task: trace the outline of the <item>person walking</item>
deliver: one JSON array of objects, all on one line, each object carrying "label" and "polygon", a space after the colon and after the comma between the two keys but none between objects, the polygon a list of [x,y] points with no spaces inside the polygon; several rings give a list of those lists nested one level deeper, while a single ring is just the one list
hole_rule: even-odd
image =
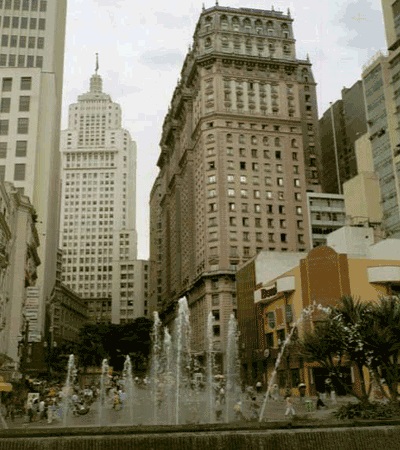
[{"label": "person walking", "polygon": [[293,406],[293,402],[290,394],[285,396],[286,406],[285,417],[288,417],[293,418],[295,415],[295,411]]}]

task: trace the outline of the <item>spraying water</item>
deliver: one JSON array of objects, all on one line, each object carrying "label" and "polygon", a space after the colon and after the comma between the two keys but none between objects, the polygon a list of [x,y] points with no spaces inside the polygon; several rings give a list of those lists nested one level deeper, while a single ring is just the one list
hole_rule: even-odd
[{"label": "spraying water", "polygon": [[237,399],[239,380],[240,375],[239,370],[240,366],[238,348],[238,338],[237,321],[234,315],[231,314],[228,326],[228,334],[227,347],[226,360],[227,364],[226,373],[226,411],[225,418],[226,422],[229,422],[229,412],[232,405]]},{"label": "spraying water", "polygon": [[160,333],[161,329],[161,322],[159,318],[158,312],[154,312],[154,321],[152,333],[152,359],[150,379],[150,384],[152,391],[153,413],[153,423],[156,424],[158,423],[158,411],[159,397],[161,396],[161,392],[159,392],[160,385],[159,374],[160,369],[161,349]]},{"label": "spraying water", "polygon": [[131,426],[134,422],[134,410],[135,398],[134,391],[135,391],[133,379],[132,368],[131,360],[129,355],[127,355],[124,364],[123,375],[123,379],[124,383],[123,383],[126,395],[126,407],[128,411],[129,419],[129,423]]},{"label": "spraying water", "polygon": [[63,418],[63,426],[66,427],[68,420],[68,412],[71,401],[72,393],[76,378],[77,372],[75,365],[74,355],[71,354],[69,357],[67,369],[67,376],[65,385],[64,390],[64,395],[62,404]]},{"label": "spraying water", "polygon": [[176,321],[175,339],[176,345],[176,355],[175,360],[176,364],[175,377],[176,375],[175,404],[175,423],[179,425],[180,417],[181,405],[184,399],[184,393],[182,390],[185,372],[187,369],[187,358],[190,353],[189,347],[190,339],[189,311],[186,298],[179,299],[178,314]]},{"label": "spraying water", "polygon": [[213,329],[214,317],[211,311],[208,316],[207,325],[207,345],[208,349],[207,360],[206,376],[207,390],[206,388],[208,403],[208,421],[210,424],[213,420],[214,400],[213,378],[214,374],[214,364],[215,366],[213,347]]},{"label": "spraying water", "polygon": [[100,396],[99,419],[99,425],[102,426],[104,425],[104,408],[106,401],[106,390],[108,382],[109,372],[109,366],[107,360],[108,359],[103,359],[102,363],[100,383]]}]

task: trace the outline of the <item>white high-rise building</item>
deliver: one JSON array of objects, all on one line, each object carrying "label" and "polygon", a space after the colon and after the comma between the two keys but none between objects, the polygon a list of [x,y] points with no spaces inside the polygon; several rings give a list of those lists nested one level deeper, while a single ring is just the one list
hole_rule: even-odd
[{"label": "white high-rise building", "polygon": [[37,227],[40,241],[39,254],[41,264],[38,269],[39,309],[35,329],[31,329],[30,337],[31,341],[39,341],[44,327],[44,311],[45,301],[49,299],[55,284],[59,221],[59,210],[60,166],[59,147],[63,77],[65,29],[67,0],[0,0],[0,180],[11,181],[21,194],[28,196],[37,213]]},{"label": "white high-rise building", "polygon": [[77,103],[70,105],[68,129],[63,131],[61,141],[62,163],[62,187],[60,241],[63,252],[63,282],[86,299],[90,299],[91,308],[96,308],[96,303],[92,301],[98,298],[100,309],[107,298],[112,301],[111,319],[113,323],[125,323],[137,317],[139,312],[135,310],[135,265],[137,256],[136,207],[135,193],[136,187],[136,146],[128,131],[121,127],[121,107],[113,102],[110,96],[102,91],[102,79],[98,74],[98,63],[96,63],[96,72],[91,78],[89,92],[79,95]]}]

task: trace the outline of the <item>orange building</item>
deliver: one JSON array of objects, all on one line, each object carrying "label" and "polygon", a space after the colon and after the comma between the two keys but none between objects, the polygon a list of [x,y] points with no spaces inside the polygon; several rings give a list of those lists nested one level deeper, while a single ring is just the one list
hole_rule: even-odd
[{"label": "orange building", "polygon": [[[258,339],[258,352],[261,356],[264,372],[263,377],[265,385],[270,381],[282,346],[291,332],[294,336],[277,369],[277,383],[281,389],[289,387],[297,387],[299,383],[305,383],[307,387],[307,395],[314,395],[325,390],[324,382],[329,375],[326,370],[316,364],[307,363],[296,351],[295,337],[300,334],[316,320],[321,313],[318,309],[307,319],[301,319],[304,309],[313,305],[325,307],[336,304],[342,296],[349,295],[366,301],[377,300],[380,296],[398,293],[400,285],[400,240],[390,239],[371,246],[366,246],[358,254],[337,252],[332,247],[324,246],[315,248],[293,268],[272,279],[255,286],[254,295],[255,308],[259,311],[257,315],[257,330],[263,329],[263,339]],[[343,369],[344,377],[349,384],[355,381],[351,366]],[[238,316],[241,301],[238,295]]]}]

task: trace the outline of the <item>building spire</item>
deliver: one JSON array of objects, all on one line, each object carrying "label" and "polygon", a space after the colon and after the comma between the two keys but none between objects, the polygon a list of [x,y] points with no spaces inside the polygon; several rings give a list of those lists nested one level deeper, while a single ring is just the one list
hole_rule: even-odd
[{"label": "building spire", "polygon": [[99,66],[99,62],[98,53],[96,53],[96,61],[95,72],[96,76],[98,74]]}]

